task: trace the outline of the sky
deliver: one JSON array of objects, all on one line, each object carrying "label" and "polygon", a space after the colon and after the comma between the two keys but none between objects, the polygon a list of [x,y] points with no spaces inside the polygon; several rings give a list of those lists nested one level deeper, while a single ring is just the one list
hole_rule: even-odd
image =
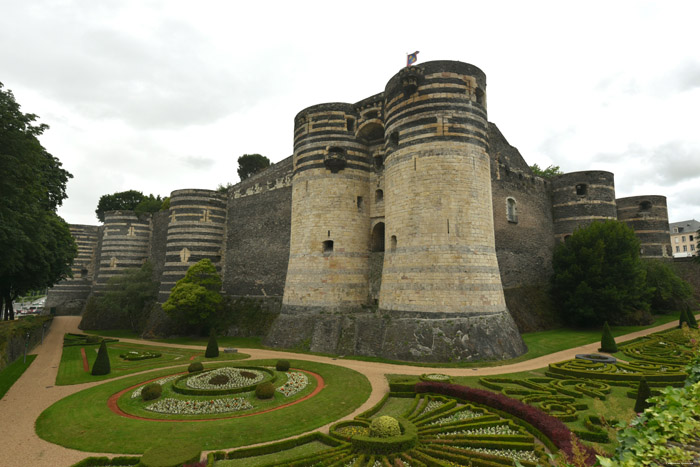
[{"label": "sky", "polygon": [[101,195],[132,189],[165,197],[178,188],[209,188],[237,181],[237,157],[257,152],[276,162],[292,155],[294,115],[306,107],[325,102],[356,102],[382,91],[387,81],[405,65],[407,53],[419,51],[418,64],[432,60],[454,60],[475,64],[487,74],[488,117],[530,164],[559,166],[562,171],[605,170],[615,173],[616,196],[666,195],[670,222],[700,217],[700,1],[467,1],[271,1],[261,2],[153,0],[0,0],[0,82],[13,93],[23,112],[37,114],[49,127],[40,141],[73,174],[60,215],[70,223],[98,225],[94,212]]}]

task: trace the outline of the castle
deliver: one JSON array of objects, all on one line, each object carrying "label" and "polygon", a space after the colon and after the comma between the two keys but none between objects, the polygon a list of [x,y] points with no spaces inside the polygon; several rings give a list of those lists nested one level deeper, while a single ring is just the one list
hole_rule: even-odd
[{"label": "castle", "polygon": [[546,180],[534,175],[522,157],[487,117],[486,75],[477,67],[457,61],[434,61],[402,69],[389,80],[383,92],[354,103],[319,104],[300,111],[294,121],[294,155],[232,187],[227,194],[199,188],[173,191],[168,211],[138,217],[132,212],[106,212],[104,226],[71,225],[79,247],[72,278],[51,288],[46,306],[57,308],[59,313],[79,312],[89,295],[100,291],[110,277],[150,259],[160,283],[160,303],[166,300],[172,287],[196,261],[209,257],[222,274],[224,294],[257,298],[281,312],[264,340],[267,345],[341,354],[356,354],[417,361],[447,361],[512,358],[527,350],[509,310],[522,306],[518,290],[548,283],[554,245],[593,220],[618,219],[634,228],[646,257],[672,257],[666,203],[664,196],[644,196],[616,199],[613,173],[598,171],[568,173]]}]

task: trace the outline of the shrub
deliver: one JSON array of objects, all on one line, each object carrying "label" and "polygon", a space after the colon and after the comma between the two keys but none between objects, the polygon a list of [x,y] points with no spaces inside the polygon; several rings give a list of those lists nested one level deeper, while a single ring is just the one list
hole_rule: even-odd
[{"label": "shrub", "polygon": [[659,312],[666,312],[680,309],[685,305],[686,301],[692,297],[692,290],[691,286],[677,275],[668,265],[661,261],[652,259],[643,261],[647,276],[647,285],[654,289],[651,299],[651,306],[654,311]]},{"label": "shrub", "polygon": [[276,364],[276,370],[279,371],[288,371],[290,368],[290,362],[287,360],[278,360]]},{"label": "shrub", "polygon": [[616,343],[609,326],[607,321],[605,321],[601,341],[601,346],[599,350],[600,352],[614,353],[618,351]]},{"label": "shrub", "polygon": [[141,396],[144,401],[154,400],[160,397],[162,393],[162,386],[156,382],[147,384],[142,390]]},{"label": "shrub", "polygon": [[686,303],[686,314],[689,327],[696,329],[698,329],[698,323],[694,315],[694,313]]},{"label": "shrub", "polygon": [[141,459],[141,463],[147,467],[174,467],[196,462],[199,462],[201,455],[201,447],[197,444],[186,442],[173,443],[158,446],[154,446],[145,451]]},{"label": "shrub", "polygon": [[399,423],[395,418],[388,416],[380,416],[380,417],[373,419],[370,425],[370,436],[374,437],[385,438],[401,435],[401,429]]},{"label": "shrub", "polygon": [[639,383],[637,392],[637,396],[635,405],[634,410],[637,413],[642,413],[645,409],[651,405],[647,401],[648,398],[651,397],[651,390],[647,381],[643,375]]},{"label": "shrub", "polygon": [[215,358],[219,356],[219,350],[217,341],[214,333],[212,331],[205,353],[205,358]]},{"label": "shrub", "polygon": [[259,399],[270,399],[274,396],[275,388],[272,383],[268,382],[264,382],[257,385],[255,391],[256,397]]},{"label": "shrub", "polygon": [[110,373],[111,369],[109,357],[107,348],[105,342],[103,341],[100,346],[95,362],[94,362],[91,374],[94,375],[105,375]]},{"label": "shrub", "polygon": [[200,362],[192,362],[188,367],[188,372],[191,373],[201,371],[203,371],[204,368],[202,363]]}]

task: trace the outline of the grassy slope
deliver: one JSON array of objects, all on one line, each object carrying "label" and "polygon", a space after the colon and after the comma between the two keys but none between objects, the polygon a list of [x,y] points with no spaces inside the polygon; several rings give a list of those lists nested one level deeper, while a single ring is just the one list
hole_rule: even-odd
[{"label": "grassy slope", "polygon": [[[169,374],[174,370],[163,370],[110,382],[79,392],[59,401],[43,412],[36,422],[37,435],[46,440],[66,447],[87,451],[137,454],[165,438],[172,442],[201,440],[205,450],[230,448],[279,439],[315,429],[350,413],[368,398],[371,389],[368,381],[362,374],[344,368],[312,362],[292,361],[292,366],[316,372],[323,376],[326,386],[318,395],[299,404],[275,411],[244,418],[185,423],[135,420],[119,416],[110,411],[105,402],[113,394],[124,388],[157,376]],[[274,360],[249,362],[245,364],[274,365]]]},{"label": "grassy slope", "polygon": [[26,364],[23,357],[16,360],[1,371],[0,372],[0,400],[21,376],[33,361],[37,355],[27,355]]}]

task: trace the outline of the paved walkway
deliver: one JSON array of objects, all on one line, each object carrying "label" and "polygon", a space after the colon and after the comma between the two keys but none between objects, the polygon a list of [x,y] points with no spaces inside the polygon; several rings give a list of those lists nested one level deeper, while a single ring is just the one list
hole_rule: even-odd
[{"label": "paved walkway", "polygon": [[[37,357],[27,370],[0,401],[0,427],[4,427],[0,439],[0,466],[45,467],[68,466],[92,455],[114,455],[101,453],[89,453],[66,448],[40,439],[35,433],[34,422],[44,410],[57,401],[74,393],[105,381],[66,386],[54,386],[62,351],[63,334],[67,332],[78,332],[80,317],[70,316],[55,317],[43,344],[33,350]],[[384,374],[399,374],[418,375],[431,372],[437,372],[454,376],[476,376],[491,375],[539,369],[553,363],[573,358],[576,354],[597,352],[598,342],[509,365],[479,368],[434,368],[340,359],[312,355],[257,349],[238,349],[244,353],[250,354],[252,359],[276,359],[281,358],[305,360],[333,364],[352,369],[364,374],[371,382],[372,392],[366,403],[344,419],[350,419],[375,405],[389,389]],[[620,343],[655,332],[677,326],[676,321],[616,338],[616,342]],[[191,346],[161,343],[132,339],[120,339],[120,341],[167,347],[192,348],[203,350],[205,346]],[[326,432],[330,424],[319,429]]]}]

